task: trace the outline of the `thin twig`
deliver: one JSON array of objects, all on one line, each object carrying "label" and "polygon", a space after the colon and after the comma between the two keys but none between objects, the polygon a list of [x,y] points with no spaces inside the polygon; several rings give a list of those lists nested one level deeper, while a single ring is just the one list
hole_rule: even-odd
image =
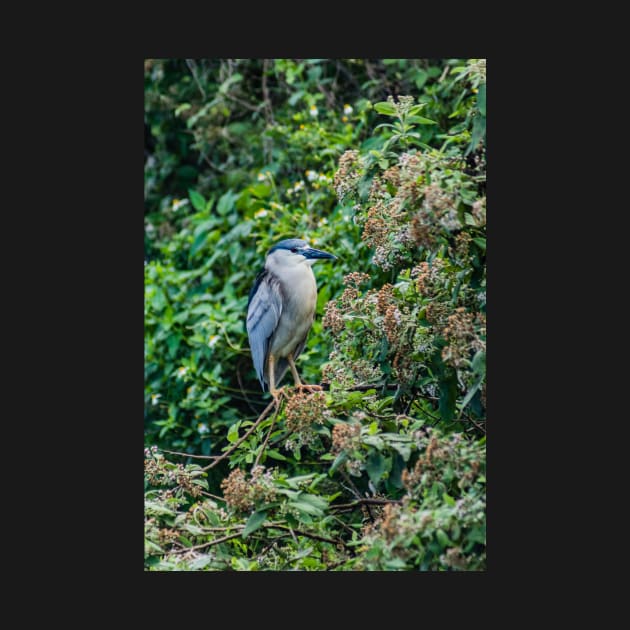
[{"label": "thin twig", "polygon": [[269,528],[273,528],[280,529],[286,531],[293,532],[298,535],[328,543],[335,544],[340,544],[347,547],[348,545],[343,540],[337,539],[331,539],[307,532],[301,530],[293,529],[287,526],[271,524],[265,527]]},{"label": "thin twig", "polygon": [[196,455],[188,453],[173,451],[165,449],[161,448],[163,449],[160,449],[162,452],[176,455],[194,458],[201,459],[214,459],[219,456],[214,456]]},{"label": "thin twig", "polygon": [[193,59],[186,59],[186,63],[191,72],[191,73],[196,84],[201,93],[204,100],[206,99],[206,95],[204,90],[198,79],[195,68],[196,68],[196,64]]},{"label": "thin twig", "polygon": [[253,468],[257,466],[260,459],[265,449],[273,429],[280,410],[280,405],[277,405],[276,411],[274,415],[268,432],[259,452],[256,458]]},{"label": "thin twig", "polygon": [[378,499],[365,498],[363,499],[359,499],[351,503],[343,504],[330,505],[330,509],[334,509],[351,508],[360,505],[368,504],[373,505],[400,504],[403,502],[400,500]]},{"label": "thin twig", "polygon": [[225,502],[225,500],[224,498],[210,493],[203,490],[200,491],[202,495]]},{"label": "thin twig", "polygon": [[171,551],[170,553],[183,553],[200,549],[208,547],[225,542],[236,537],[241,536],[241,531],[236,533],[199,545],[191,547],[185,547],[181,549]]},{"label": "thin twig", "polygon": [[486,434],[486,429],[477,423],[469,416],[464,416],[462,412],[458,418],[458,421],[461,421],[462,419],[467,420],[473,424],[476,428]]},{"label": "thin twig", "polygon": [[255,112],[259,112],[262,107],[261,105],[257,106],[253,106],[249,103],[243,100],[228,93],[226,93],[225,96],[249,110]]},{"label": "thin twig", "polygon": [[276,400],[272,400],[249,430],[229,449],[222,454],[212,463],[207,466],[202,468],[203,471],[211,469],[237,449],[240,445],[260,424],[265,418],[272,407],[276,404]]},{"label": "thin twig", "polygon": [[267,73],[269,66],[270,59],[264,59],[263,63],[262,80],[262,92],[265,105],[265,112],[267,124],[271,124],[275,123],[275,122],[267,85]]}]

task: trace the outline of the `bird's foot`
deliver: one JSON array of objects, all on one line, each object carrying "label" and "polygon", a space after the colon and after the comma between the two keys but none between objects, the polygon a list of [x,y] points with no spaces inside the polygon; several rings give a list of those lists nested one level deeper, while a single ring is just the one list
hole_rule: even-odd
[{"label": "bird's foot", "polygon": [[278,389],[271,390],[270,393],[274,401],[276,407],[278,407],[283,397],[286,398],[287,396],[286,392],[284,387],[282,387]]},{"label": "bird's foot", "polygon": [[322,391],[323,388],[319,385],[311,384],[307,384],[302,383],[294,385],[296,386],[294,387],[299,390],[305,390],[311,393],[317,392],[318,391]]}]

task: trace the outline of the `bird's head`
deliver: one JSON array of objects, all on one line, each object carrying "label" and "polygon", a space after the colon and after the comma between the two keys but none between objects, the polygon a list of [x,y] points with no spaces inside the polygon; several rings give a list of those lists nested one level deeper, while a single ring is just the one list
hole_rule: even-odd
[{"label": "bird's head", "polygon": [[292,267],[304,264],[311,266],[318,260],[325,259],[336,260],[337,257],[329,253],[310,247],[306,241],[299,239],[287,239],[278,243],[269,250],[267,254],[267,261],[275,266],[288,267]]}]

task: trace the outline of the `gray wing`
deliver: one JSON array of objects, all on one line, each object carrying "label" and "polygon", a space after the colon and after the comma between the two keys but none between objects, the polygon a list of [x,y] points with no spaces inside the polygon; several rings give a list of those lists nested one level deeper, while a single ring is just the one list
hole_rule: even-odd
[{"label": "gray wing", "polygon": [[276,329],[282,310],[282,304],[279,283],[269,272],[263,271],[257,278],[250,295],[246,325],[253,362],[263,391],[265,391],[265,381],[264,374],[270,339]]}]

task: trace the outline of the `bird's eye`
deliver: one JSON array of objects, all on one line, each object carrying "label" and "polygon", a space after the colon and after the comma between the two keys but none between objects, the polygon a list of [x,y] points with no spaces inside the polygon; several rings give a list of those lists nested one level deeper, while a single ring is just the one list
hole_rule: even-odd
[{"label": "bird's eye", "polygon": [[293,253],[297,253],[298,249],[295,247],[294,247],[289,250]]}]

